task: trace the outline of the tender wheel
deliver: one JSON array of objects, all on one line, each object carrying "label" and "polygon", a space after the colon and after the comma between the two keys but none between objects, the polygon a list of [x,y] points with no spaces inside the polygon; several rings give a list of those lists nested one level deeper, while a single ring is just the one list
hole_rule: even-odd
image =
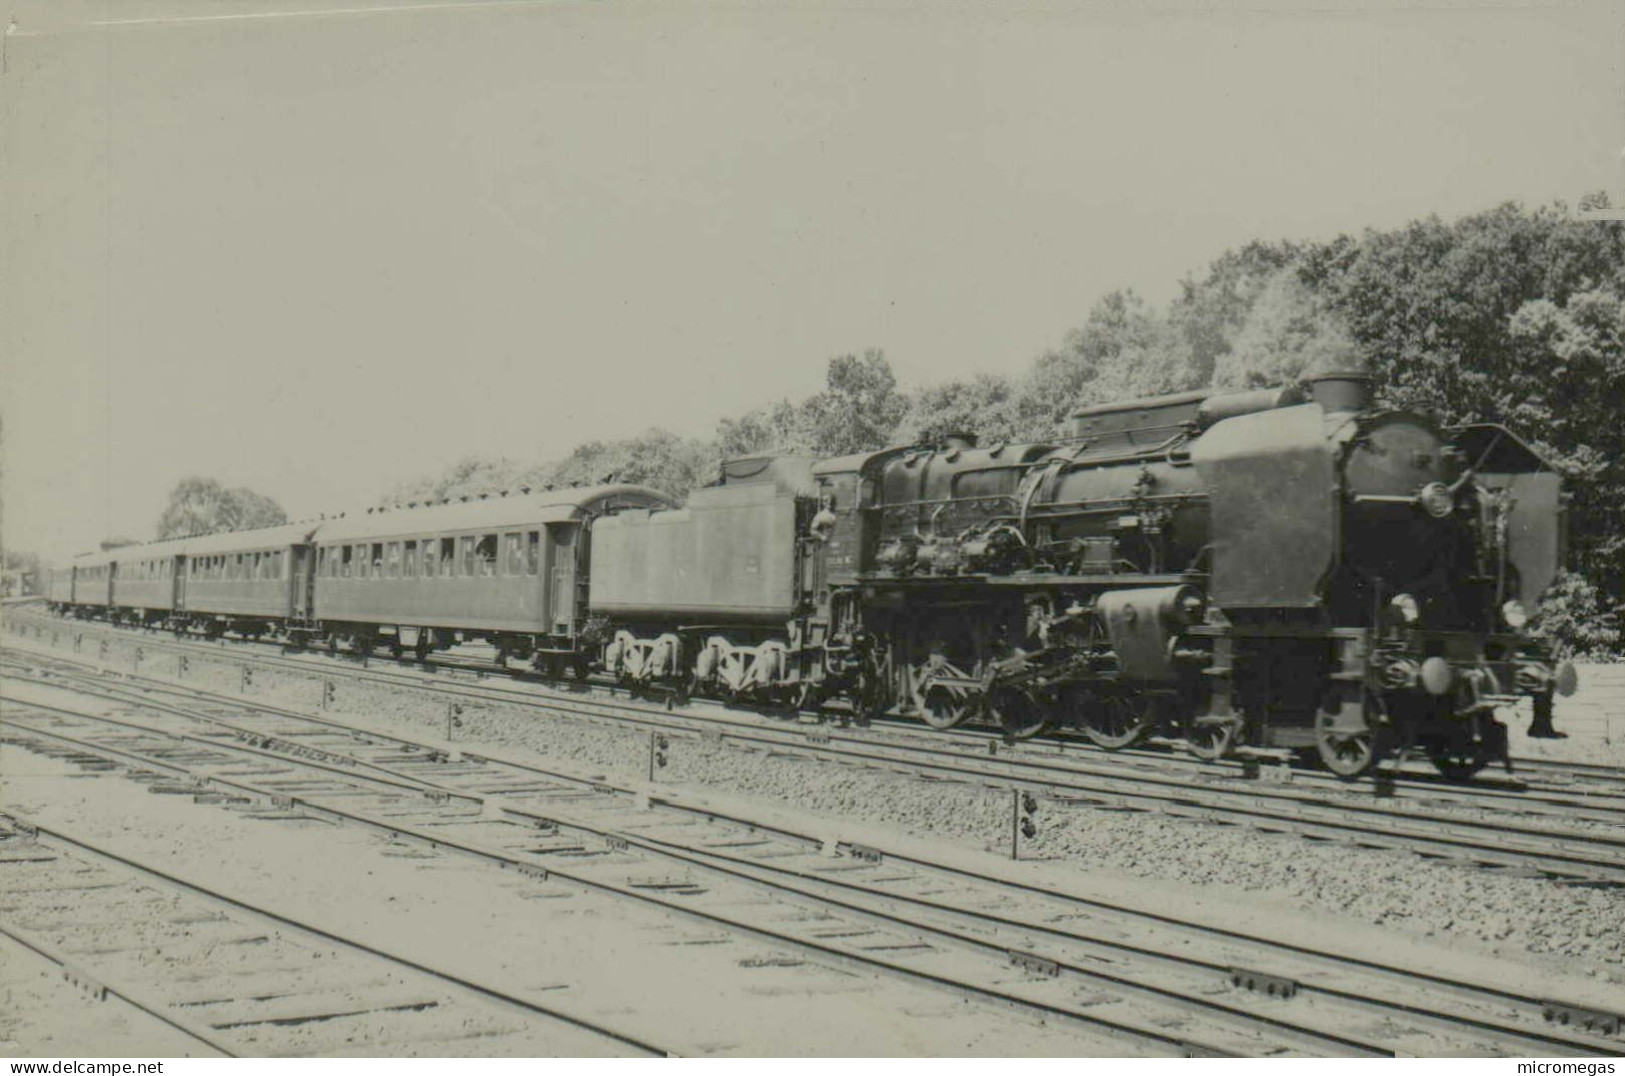
[{"label": "tender wheel", "polygon": [[930,727],[940,730],[952,729],[964,723],[970,717],[971,709],[967,697],[956,693],[946,686],[938,684],[927,687],[920,699],[920,716]]},{"label": "tender wheel", "polygon": [[996,718],[1004,734],[1013,739],[1030,739],[1049,728],[1051,717],[1050,712],[1031,692],[1014,688],[994,688],[989,699],[989,711]]},{"label": "tender wheel", "polygon": [[1338,776],[1346,779],[1358,777],[1369,771],[1382,754],[1379,747],[1381,729],[1368,723],[1358,729],[1338,728],[1339,714],[1320,708],[1315,718],[1315,741],[1318,754],[1325,767]]},{"label": "tender wheel", "polygon": [[1241,726],[1240,715],[1234,718],[1212,723],[1202,724],[1193,721],[1188,730],[1186,738],[1186,747],[1189,752],[1199,758],[1210,761],[1222,758],[1230,752],[1238,737]]},{"label": "tender wheel", "polygon": [[1081,693],[1072,705],[1085,736],[1094,744],[1108,750],[1122,750],[1141,742],[1150,732],[1156,722],[1156,705],[1150,696]]}]

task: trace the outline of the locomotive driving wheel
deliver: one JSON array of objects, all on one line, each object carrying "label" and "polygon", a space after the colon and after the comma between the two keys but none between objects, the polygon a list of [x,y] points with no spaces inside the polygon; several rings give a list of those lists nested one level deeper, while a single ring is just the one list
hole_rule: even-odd
[{"label": "locomotive driving wheel", "polygon": [[1366,773],[1380,756],[1379,743],[1380,727],[1367,720],[1360,728],[1340,727],[1341,717],[1336,711],[1317,709],[1315,720],[1315,742],[1318,755],[1328,770],[1345,779],[1354,778]]},{"label": "locomotive driving wheel", "polygon": [[1506,728],[1497,721],[1486,721],[1478,739],[1454,738],[1449,741],[1435,741],[1425,744],[1428,757],[1440,774],[1450,780],[1463,781],[1470,779],[1491,763],[1506,756]]},{"label": "locomotive driving wheel", "polygon": [[1237,714],[1226,718],[1197,719],[1190,724],[1185,741],[1186,750],[1197,757],[1209,761],[1217,760],[1228,755],[1239,736],[1243,719]]},{"label": "locomotive driving wheel", "polygon": [[1029,739],[1046,730],[1050,724],[1051,713],[1031,691],[1016,687],[1004,686],[993,688],[988,697],[988,708],[990,715],[996,719],[1005,735],[1012,739]]},{"label": "locomotive driving wheel", "polygon": [[1083,732],[1092,743],[1107,750],[1122,750],[1142,741],[1149,733],[1156,721],[1155,697],[1129,694],[1087,692],[1076,695],[1072,705]]},{"label": "locomotive driving wheel", "polygon": [[961,694],[957,694],[944,685],[927,686],[919,699],[919,714],[926,724],[935,729],[946,730],[954,728],[964,723],[970,715],[971,709],[968,698]]}]

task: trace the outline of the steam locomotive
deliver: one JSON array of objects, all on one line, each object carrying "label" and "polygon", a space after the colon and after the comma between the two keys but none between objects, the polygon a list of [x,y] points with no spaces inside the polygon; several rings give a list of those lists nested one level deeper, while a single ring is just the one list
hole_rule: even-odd
[{"label": "steam locomotive", "polygon": [[822,461],[782,458],[737,461],[681,510],[634,509],[597,521],[591,604],[606,669],[625,681],[812,706],[841,695],[863,715],[897,709],[940,729],[985,720],[1020,738],[1057,726],[1078,730],[1105,749],[1123,749],[1155,733],[1177,734],[1197,756],[1216,759],[1242,746],[1313,752],[1336,774],[1355,777],[1395,752],[1418,748],[1447,776],[1462,778],[1507,755],[1507,731],[1496,711],[1531,697],[1537,729],[1550,729],[1554,694],[1572,694],[1577,678],[1522,632],[1561,561],[1563,502],[1559,477],[1532,449],[1499,425],[1441,428],[1418,414],[1373,409],[1368,375],[1334,370],[1287,388],[1235,393],[1193,392],[1083,409],[1058,443],[977,445],[969,436]]},{"label": "steam locomotive", "polygon": [[1056,442],[980,445],[969,435],[829,460],[770,455],[724,463],[720,480],[679,507],[653,489],[623,485],[448,502],[273,529],[168,540],[85,557],[51,581],[53,605],[83,615],[216,633],[278,634],[295,642],[426,653],[475,636],[550,676],[604,672],[633,687],[809,708],[830,704],[861,719],[889,710],[917,716],[935,729],[989,721],[1013,738],[1070,728],[1109,750],[1172,734],[1205,759],[1248,748],[1315,753],[1333,773],[1355,777],[1396,752],[1420,749],[1444,775],[1463,779],[1507,755],[1507,732],[1496,711],[1532,698],[1536,730],[1551,729],[1553,698],[1576,689],[1573,666],[1552,660],[1523,630],[1562,559],[1563,498],[1559,477],[1527,444],[1495,424],[1443,428],[1417,414],[1373,408],[1367,374],[1334,370],[1285,388],[1235,393],[1193,392],[1080,409]]}]

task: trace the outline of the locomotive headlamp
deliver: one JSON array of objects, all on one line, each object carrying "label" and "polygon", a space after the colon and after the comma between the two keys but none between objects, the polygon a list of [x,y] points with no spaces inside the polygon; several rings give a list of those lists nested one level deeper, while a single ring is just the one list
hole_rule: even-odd
[{"label": "locomotive headlamp", "polygon": [[1398,594],[1389,603],[1401,616],[1407,624],[1414,624],[1420,619],[1420,604],[1414,596],[1407,594]]},{"label": "locomotive headlamp", "polygon": [[1441,482],[1434,481],[1427,484],[1420,490],[1417,496],[1418,503],[1432,517],[1441,519],[1450,515],[1454,509],[1454,495],[1450,487]]},{"label": "locomotive headlamp", "polygon": [[1525,626],[1530,618],[1526,607],[1519,601],[1514,599],[1504,603],[1501,608],[1502,618],[1508,626],[1514,629],[1519,629]]}]

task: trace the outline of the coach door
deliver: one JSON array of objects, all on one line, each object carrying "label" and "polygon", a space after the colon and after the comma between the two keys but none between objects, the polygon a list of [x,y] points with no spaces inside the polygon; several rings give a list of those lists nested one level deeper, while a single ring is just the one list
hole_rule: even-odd
[{"label": "coach door", "polygon": [[554,633],[562,635],[572,633],[577,613],[577,537],[581,528],[578,522],[547,523],[548,540],[552,555],[551,589],[549,606]]},{"label": "coach door", "polygon": [[176,616],[185,612],[186,560],[184,556],[174,556],[171,560],[172,588],[172,605]]},{"label": "coach door", "polygon": [[312,569],[314,561],[313,547],[308,545],[297,545],[292,547],[292,556],[290,572],[290,585],[292,593],[292,617],[296,620],[308,620],[313,606],[314,573]]}]

